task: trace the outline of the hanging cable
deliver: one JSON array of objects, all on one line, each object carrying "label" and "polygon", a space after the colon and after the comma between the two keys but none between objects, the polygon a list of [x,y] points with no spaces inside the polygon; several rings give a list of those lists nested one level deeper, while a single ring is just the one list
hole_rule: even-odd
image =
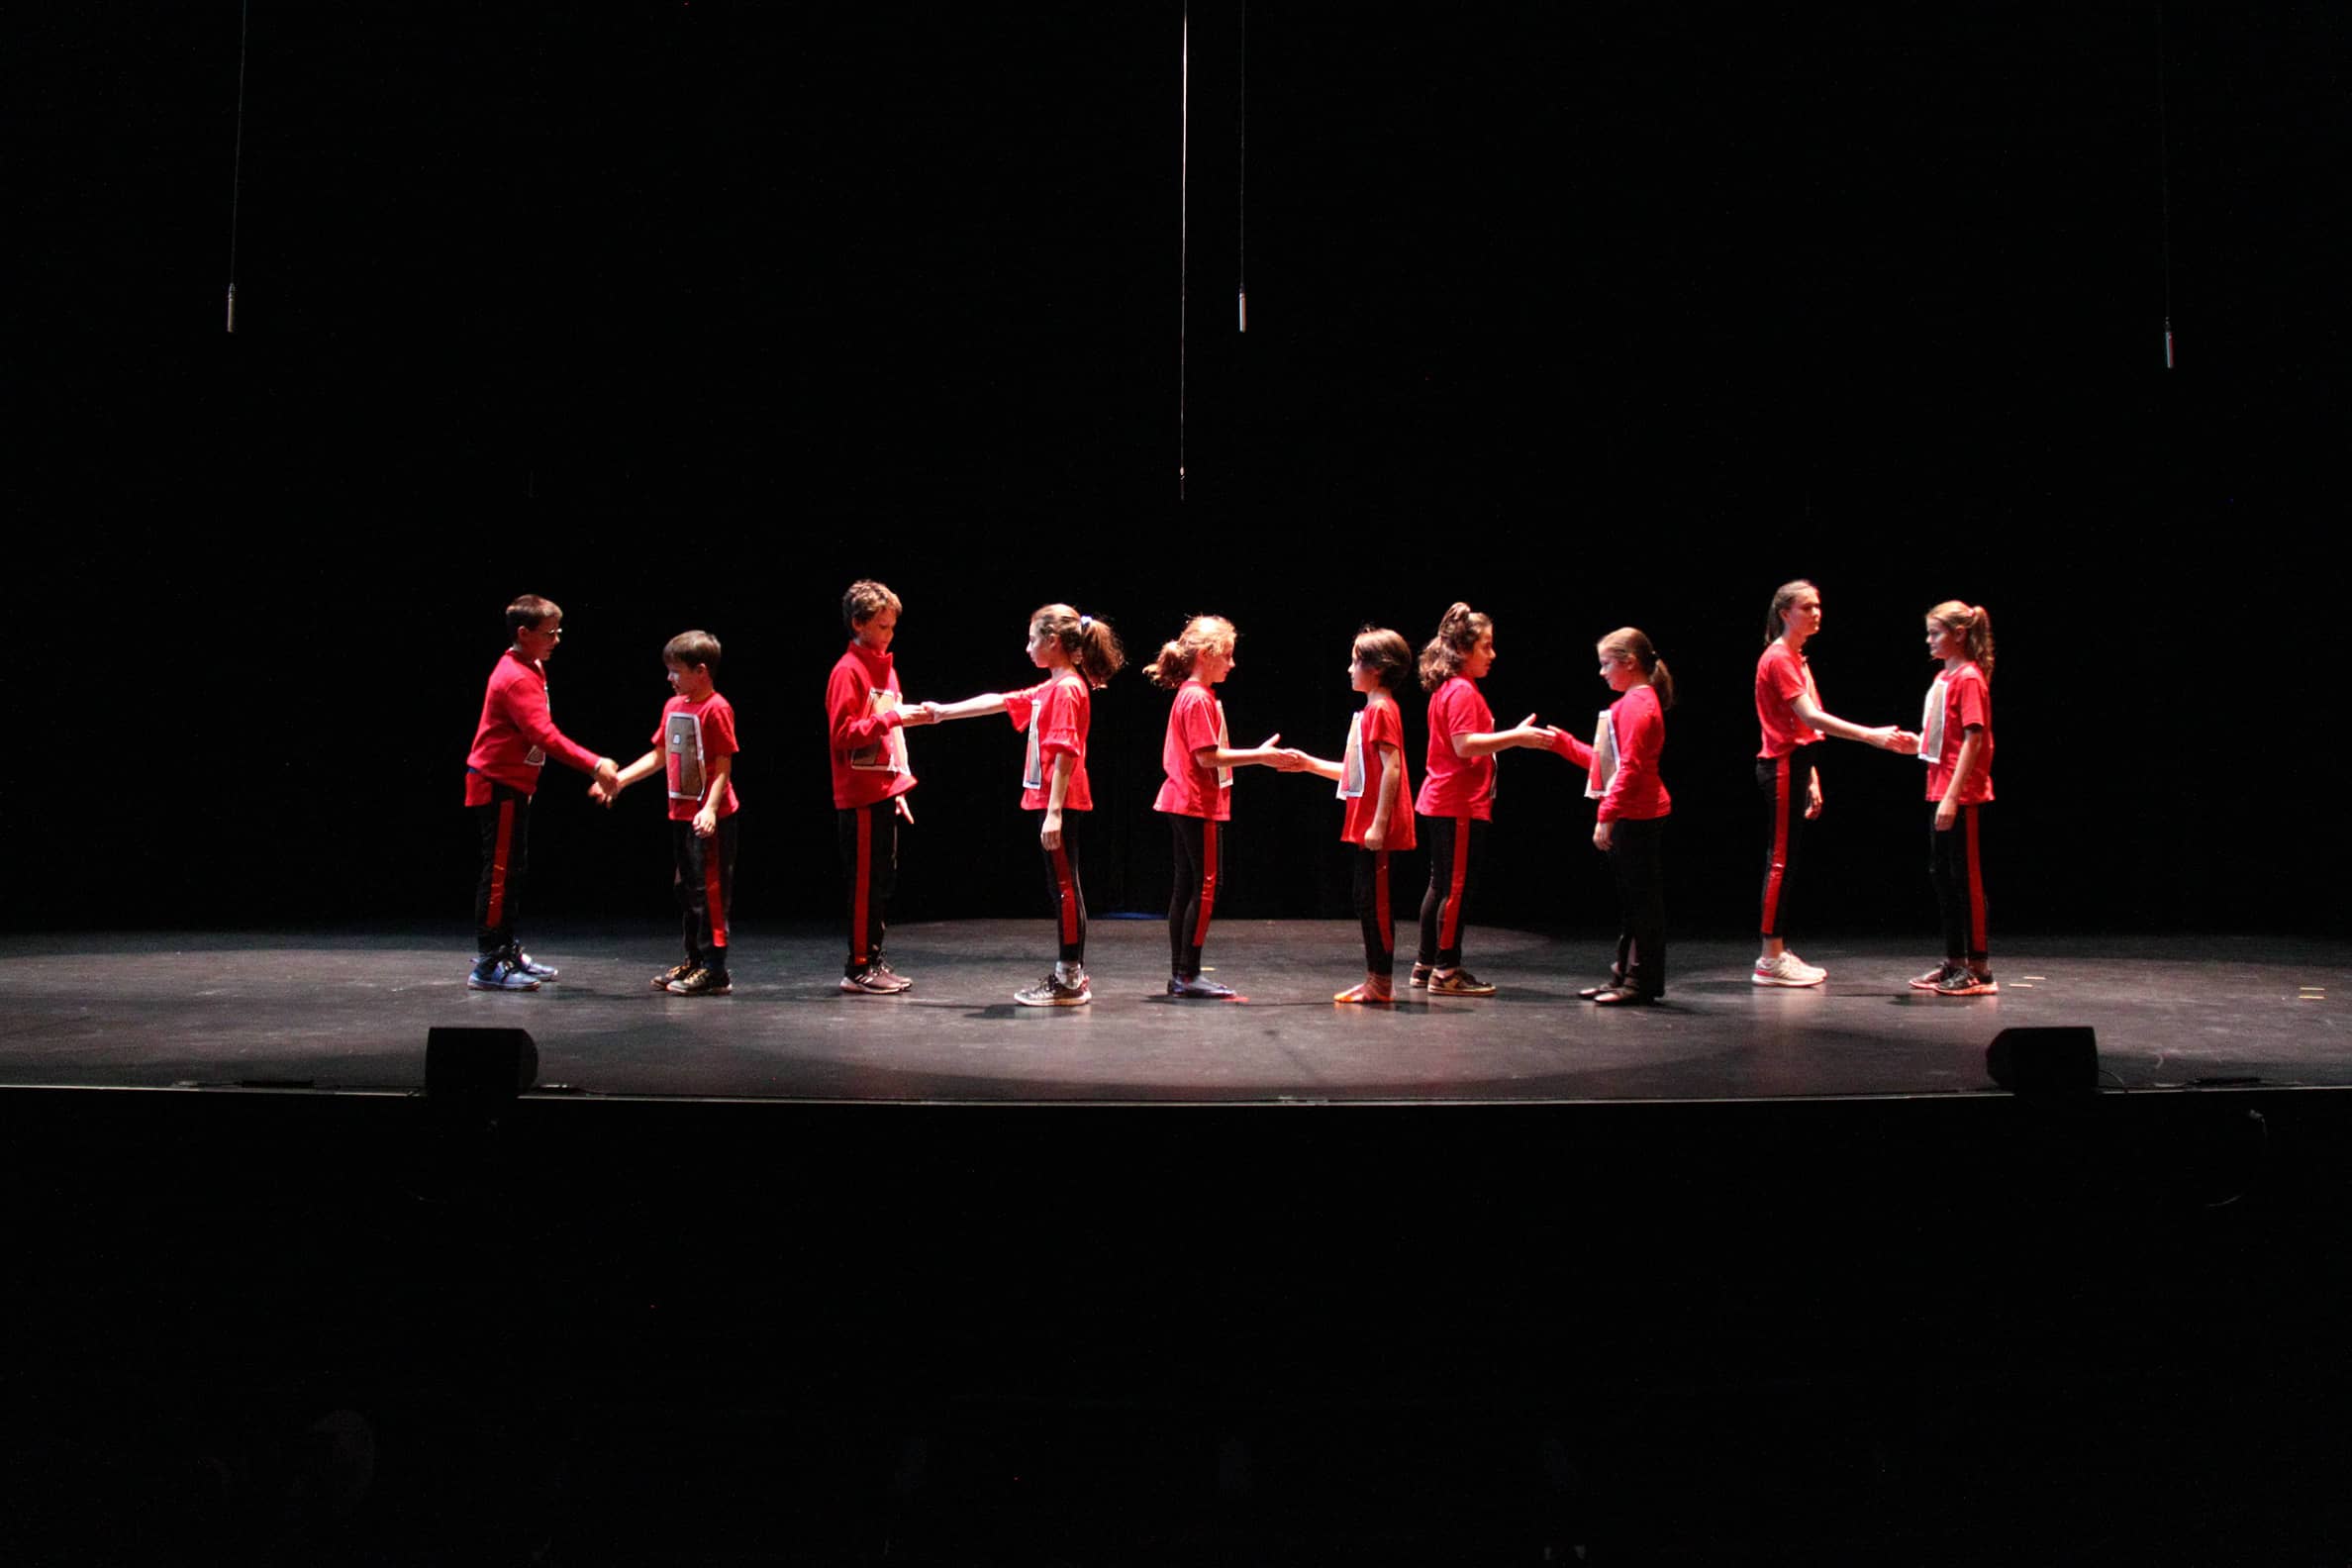
[{"label": "hanging cable", "polygon": [[1179,225],[1179,373],[1178,419],[1179,500],[1184,500],[1186,487],[1185,444],[1187,317],[1188,313],[1189,115],[1189,3],[1184,7],[1180,40],[1180,202]]},{"label": "hanging cable", "polygon": [[1237,331],[1245,334],[1247,329],[1245,264],[1246,258],[1246,32],[1247,10],[1246,0],[1240,4],[1238,85],[1236,118],[1238,150],[1237,163],[1236,233],[1237,237],[1236,274],[1237,302]]},{"label": "hanging cable", "polygon": [[2159,112],[2160,189],[2160,265],[2163,293],[2163,341],[2165,369],[2172,370],[2176,365],[2171,306],[2169,176],[2169,142],[2165,88],[2166,59],[2163,0],[2156,0],[2157,56],[2157,93]]},{"label": "hanging cable", "polygon": [[233,335],[236,329],[236,269],[239,214],[242,179],[242,143],[249,19],[249,0],[241,0],[241,28],[233,160],[232,215],[229,255],[226,313],[226,331]]}]

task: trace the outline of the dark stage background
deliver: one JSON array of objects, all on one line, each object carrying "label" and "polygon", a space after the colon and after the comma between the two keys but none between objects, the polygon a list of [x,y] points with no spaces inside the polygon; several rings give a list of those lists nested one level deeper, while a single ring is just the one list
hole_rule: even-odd
[{"label": "dark stage background", "polygon": [[[2342,433],[2342,16],[2322,8],[2170,7],[2149,6],[1895,8],[1876,14],[1499,5],[1376,16],[1259,5],[1247,18],[1245,122],[1238,7],[1195,8],[1187,268],[1179,269],[1179,7],[278,6],[252,8],[238,243],[239,333],[223,334],[240,21],[235,7],[55,7],[21,23],[14,508],[25,521],[7,576],[8,703],[33,759],[7,791],[18,927],[442,921],[460,943],[475,853],[458,804],[462,756],[513,593],[549,593],[569,617],[552,692],[567,733],[627,760],[664,698],[658,646],[689,625],[719,634],[745,742],[743,925],[831,916],[834,884],[819,699],[849,578],[882,575],[908,602],[897,649],[912,696],[952,697],[1027,681],[1024,617],[1052,597],[1114,620],[1138,667],[1193,610],[1224,612],[1245,632],[1226,701],[1237,744],[1271,733],[1328,754],[1344,735],[1346,639],[1366,620],[1423,638],[1456,597],[1498,617],[1494,709],[1589,728],[1604,698],[1588,648],[1622,622],[1649,629],[1674,667],[1672,907],[1679,930],[1740,931],[1753,901],[1750,674],[1772,586],[1811,574],[1829,607],[1813,659],[1832,712],[1916,725],[1922,610],[1949,595],[1990,605],[2001,637],[1995,893],[2003,929],[2329,927],[2317,866],[2342,859],[2317,765],[2335,489],[2311,481]],[[1039,901],[1013,736],[993,720],[916,735],[920,789],[898,919],[1029,913]],[[1917,764],[1831,743],[1815,929],[1930,927]],[[1614,917],[1576,772],[1525,753],[1507,757],[1487,920],[1607,927]],[[669,881],[656,802],[640,791],[608,821],[552,768],[534,846],[541,916],[659,916]],[[1130,672],[1097,706],[1092,894],[1099,910],[1164,908],[1167,850],[1149,808],[1166,700]],[[1250,772],[1236,786],[1233,915],[1343,914],[1337,810],[1324,784]],[[1179,280],[1189,284],[1184,498],[1177,500]],[[2180,368],[2162,365],[2168,278]],[[1232,331],[1245,267],[1251,332]]]}]

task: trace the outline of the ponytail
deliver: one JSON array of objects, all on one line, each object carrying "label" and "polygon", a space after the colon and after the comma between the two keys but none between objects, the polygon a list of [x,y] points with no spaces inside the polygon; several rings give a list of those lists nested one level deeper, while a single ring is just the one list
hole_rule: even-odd
[{"label": "ponytail", "polygon": [[1043,606],[1030,617],[1031,632],[1048,635],[1093,687],[1101,688],[1125,663],[1125,650],[1108,622],[1080,614],[1067,603]]},{"label": "ponytail", "polygon": [[1612,658],[1629,658],[1642,670],[1650,684],[1662,710],[1674,707],[1674,681],[1667,664],[1658,654],[1646,634],[1635,628],[1623,627],[1608,635],[1598,645],[1603,654]]},{"label": "ponytail", "polygon": [[1994,674],[1995,644],[1989,610],[1981,605],[1972,607],[1959,600],[1942,602],[1927,613],[1927,618],[1962,634],[1969,658],[1979,666],[1989,684]]},{"label": "ponytail", "polygon": [[1153,684],[1171,690],[1181,686],[1191,675],[1200,653],[1209,650],[1221,650],[1230,655],[1237,634],[1231,623],[1221,617],[1205,615],[1192,618],[1177,638],[1164,644],[1154,662],[1144,668],[1143,673]]},{"label": "ponytail", "polygon": [[1449,607],[1441,619],[1435,635],[1422,650],[1419,660],[1420,681],[1423,689],[1432,692],[1458,673],[1465,658],[1494,628],[1491,618],[1473,610],[1466,603],[1456,602]]}]

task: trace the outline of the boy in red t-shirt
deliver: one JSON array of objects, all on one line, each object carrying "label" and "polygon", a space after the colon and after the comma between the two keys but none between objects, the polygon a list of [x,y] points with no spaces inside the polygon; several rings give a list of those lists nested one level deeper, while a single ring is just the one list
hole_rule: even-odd
[{"label": "boy in red t-shirt", "polygon": [[722,653],[720,641],[707,632],[689,631],[671,638],[662,655],[675,694],[666,704],[647,752],[623,770],[610,791],[596,791],[609,807],[623,788],[660,771],[665,772],[674,863],[674,884],[682,918],[684,961],[652,978],[653,989],[686,996],[727,995],[733,988],[729,970],[730,923],[737,846],[738,807],[732,783],[733,762],[738,750],[732,705],[715,690],[715,670]]},{"label": "boy in red t-shirt", "polygon": [[927,708],[905,702],[890,648],[903,605],[886,584],[868,578],[850,584],[842,599],[842,619],[851,638],[828,677],[826,709],[836,834],[845,883],[848,941],[839,989],[848,994],[895,995],[911,989],[913,981],[895,972],[884,956],[887,902],[896,889],[901,825],[915,821],[906,797],[918,782],[910,767],[904,728],[931,722]]},{"label": "boy in red t-shirt", "polygon": [[558,973],[523,951],[517,927],[527,873],[530,812],[543,765],[549,755],[596,778],[595,792],[616,783],[616,762],[596,755],[563,735],[551,722],[544,665],[560,644],[562,609],[550,600],[527,593],[507,606],[506,617],[513,642],[491,674],[467,763],[464,800],[479,829],[481,863],[476,902],[477,959],[466,980],[469,990],[530,991]]}]

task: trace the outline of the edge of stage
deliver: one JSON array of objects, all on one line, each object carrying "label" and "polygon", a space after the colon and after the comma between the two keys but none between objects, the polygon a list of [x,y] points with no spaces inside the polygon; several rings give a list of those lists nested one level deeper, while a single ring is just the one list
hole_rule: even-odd
[{"label": "edge of stage", "polygon": [[1432,999],[1402,987],[1395,1008],[1337,1006],[1330,995],[1361,975],[1355,925],[1345,922],[1221,922],[1209,950],[1214,974],[1245,993],[1240,1003],[1178,1002],[1165,997],[1165,928],[1153,921],[1097,920],[1089,951],[1096,1002],[1080,1009],[1023,1009],[1010,994],[1043,968],[1036,921],[976,921],[908,926],[893,931],[892,959],[918,986],[899,998],[842,995],[833,931],[740,932],[732,997],[668,998],[645,984],[675,939],[658,928],[550,927],[533,944],[563,976],[532,995],[467,992],[465,955],[441,933],[392,931],[282,934],[169,932],[0,938],[0,985],[11,1019],[0,1038],[0,1084],[136,1088],[421,1089],[430,1029],[521,1027],[535,1037],[542,1094],[833,1101],[1115,1103],[1527,1102],[1964,1094],[1990,1090],[1985,1045],[2009,1027],[2091,1026],[2106,1088],[2136,1090],[2197,1085],[2352,1086],[2340,1012],[2352,990],[2352,945],[2270,936],[2020,938],[1996,956],[2001,995],[1953,1000],[1911,989],[1907,980],[1931,960],[1916,943],[1883,938],[1812,941],[1805,955],[1832,972],[1821,989],[1754,987],[1743,941],[1678,942],[1663,1006],[1600,1010],[1574,994],[1604,977],[1607,941],[1479,927],[1469,934],[1470,967],[1502,988],[1494,999]]}]

